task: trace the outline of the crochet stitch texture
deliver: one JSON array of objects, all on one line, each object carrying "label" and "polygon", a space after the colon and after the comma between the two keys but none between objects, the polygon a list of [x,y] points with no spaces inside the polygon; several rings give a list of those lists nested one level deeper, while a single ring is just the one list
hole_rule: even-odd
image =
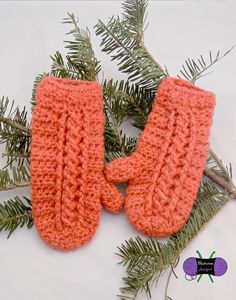
[{"label": "crochet stitch texture", "polygon": [[135,151],[127,158],[119,158],[109,163],[105,169],[106,178],[113,182],[121,182],[128,181],[125,198],[125,210],[129,220],[134,226],[138,230],[149,236],[163,237],[175,233],[181,229],[189,217],[200,183],[209,150],[209,137],[215,103],[215,97],[213,93],[205,91],[184,80],[168,77],[161,82],[154,100],[152,111],[148,117],[148,121],[138,141]]},{"label": "crochet stitch texture", "polygon": [[63,250],[68,250],[76,248],[89,241],[94,234],[98,226],[101,208],[101,202],[110,212],[118,213],[123,204],[123,199],[118,190],[112,183],[107,182],[103,174],[104,162],[104,127],[103,100],[101,88],[97,82],[80,81],[47,77],[38,85],[36,96],[36,107],[33,113],[32,124],[31,163],[32,189],[32,209],[35,225],[42,239],[50,246]]}]

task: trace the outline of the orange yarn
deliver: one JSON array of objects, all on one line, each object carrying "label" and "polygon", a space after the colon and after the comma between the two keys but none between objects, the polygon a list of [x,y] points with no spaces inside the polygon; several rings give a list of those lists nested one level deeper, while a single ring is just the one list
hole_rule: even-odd
[{"label": "orange yarn", "polygon": [[116,213],[122,208],[123,200],[117,188],[112,184],[106,181],[102,173],[104,165],[104,140],[103,136],[104,128],[103,102],[101,89],[98,82],[80,81],[47,77],[38,85],[36,96],[37,104],[33,114],[32,127],[31,162],[32,190],[32,210],[36,227],[42,239],[49,245],[62,250],[68,250],[76,248],[89,241],[94,234],[98,226],[101,208],[101,203],[109,210]]},{"label": "orange yarn", "polygon": [[215,96],[210,92],[205,91],[184,80],[168,77],[163,80],[154,101],[153,108],[148,118],[147,124],[138,141],[135,152],[128,158],[119,158],[106,165],[105,172],[108,180],[115,182],[121,182],[128,181],[125,198],[125,208],[127,216],[136,229],[150,236],[167,236],[180,230],[188,219],[198,190],[209,150],[209,137],[215,103]]}]

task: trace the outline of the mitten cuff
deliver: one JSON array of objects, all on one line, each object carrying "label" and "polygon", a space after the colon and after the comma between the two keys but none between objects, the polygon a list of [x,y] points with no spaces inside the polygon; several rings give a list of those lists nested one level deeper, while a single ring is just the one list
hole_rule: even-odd
[{"label": "mitten cuff", "polygon": [[186,106],[191,108],[206,109],[210,109],[214,108],[215,104],[215,96],[213,92],[207,91],[196,86],[192,83],[182,79],[178,78],[170,77],[166,77],[162,82],[158,90],[159,100],[158,98],[159,104],[163,104],[171,108],[176,106],[184,108]]}]

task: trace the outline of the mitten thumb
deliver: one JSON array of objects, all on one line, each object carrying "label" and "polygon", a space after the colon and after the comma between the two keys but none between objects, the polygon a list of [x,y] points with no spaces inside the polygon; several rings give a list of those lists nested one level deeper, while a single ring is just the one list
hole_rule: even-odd
[{"label": "mitten thumb", "polygon": [[129,157],[124,157],[118,158],[112,161],[105,166],[104,172],[106,177],[108,181],[115,182],[125,182],[137,176],[138,172],[138,163],[137,158],[134,154]]},{"label": "mitten thumb", "polygon": [[102,176],[101,185],[101,203],[104,208],[113,213],[118,213],[122,208],[124,204],[124,198],[118,189],[113,183],[109,182],[103,177]]}]

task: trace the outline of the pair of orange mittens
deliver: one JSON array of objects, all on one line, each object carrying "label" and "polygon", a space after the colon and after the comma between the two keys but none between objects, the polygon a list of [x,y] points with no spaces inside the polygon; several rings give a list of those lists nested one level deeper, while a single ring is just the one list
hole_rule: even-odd
[{"label": "pair of orange mittens", "polygon": [[[32,128],[31,161],[32,191],[32,208],[35,225],[41,237],[48,245],[63,250],[74,249],[91,240],[99,224],[101,205],[113,213],[119,213],[125,202],[125,211],[129,220],[136,229],[149,236],[161,237],[169,235],[179,231],[183,227],[189,216],[198,190],[209,150],[209,137],[215,103],[215,96],[210,92],[205,91],[184,80],[168,77],[163,80],[157,91],[147,123],[139,139],[135,150],[130,157],[117,159],[104,166],[104,128],[103,97],[101,89],[97,82],[80,81],[47,77],[38,86],[36,96],[36,107],[33,113]],[[128,182],[124,199],[113,182]]]}]

